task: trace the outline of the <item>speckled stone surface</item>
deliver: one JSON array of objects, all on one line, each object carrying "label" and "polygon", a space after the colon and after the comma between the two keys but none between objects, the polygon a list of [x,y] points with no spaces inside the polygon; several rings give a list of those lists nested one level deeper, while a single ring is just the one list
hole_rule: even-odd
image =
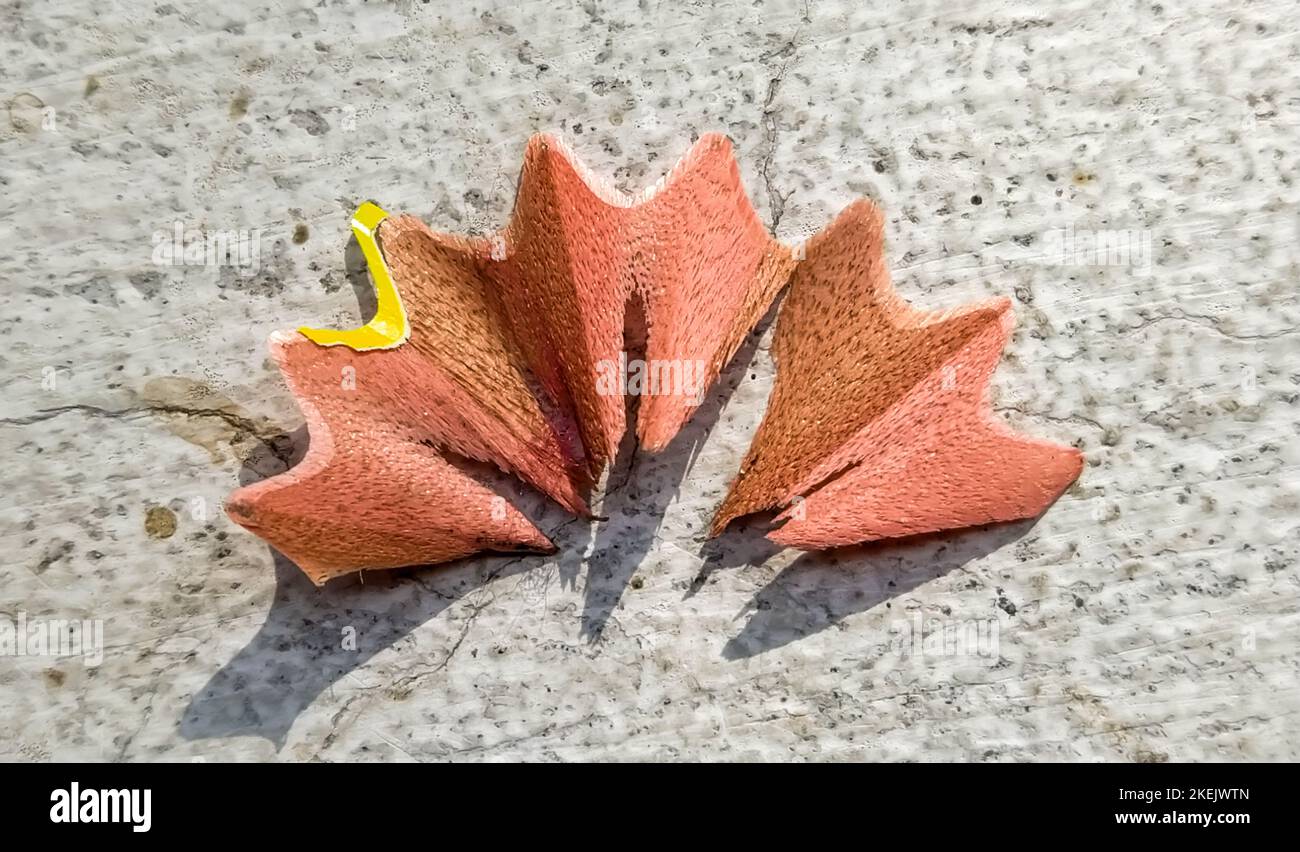
[{"label": "speckled stone surface", "polygon": [[[125,3],[74,1],[1,7],[0,229],[3,499],[0,615],[103,620],[104,659],[0,656],[0,758],[26,760],[582,760],[587,759],[1220,760],[1300,758],[1298,345],[1300,43],[1289,3],[945,3],[595,2],[584,4]],[[709,544],[703,534],[760,418],[771,383],[770,330],[752,338],[702,411],[664,455],[620,458],[600,523],[579,522],[508,479],[502,487],[563,550],[557,557],[496,557],[316,588],[220,511],[232,487],[282,470],[303,449],[302,418],[265,353],[274,328],[358,324],[369,297],[347,218],[367,198],[443,229],[485,233],[505,223],[527,135],[562,131],[578,154],[629,192],[657,180],[703,131],[718,129],[734,139],[749,193],[780,239],[796,244],[859,195],[884,205],[890,261],[901,293],[928,308],[1011,294],[1020,323],[994,381],[995,405],[1014,427],[1085,450],[1084,476],[1040,521],[818,556],[773,551],[751,525]],[[179,223],[184,231],[261,230],[256,267],[158,265],[156,247]],[[996,632],[978,654],[906,641],[915,618],[924,633],[976,625]],[[1119,264],[1060,247],[1095,232],[1132,235],[1135,253]]]}]

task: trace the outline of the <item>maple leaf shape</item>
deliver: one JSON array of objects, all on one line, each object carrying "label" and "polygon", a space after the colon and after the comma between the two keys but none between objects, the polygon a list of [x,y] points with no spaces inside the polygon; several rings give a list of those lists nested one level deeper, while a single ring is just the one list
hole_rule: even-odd
[{"label": "maple leaf shape", "polygon": [[792,281],[776,330],[777,378],[768,410],[711,530],[716,536],[737,516],[784,508],[770,537],[781,544],[812,549],[1029,517],[1042,512],[1080,473],[1079,452],[1015,434],[994,419],[984,393],[1013,324],[1007,299],[944,313],[915,311],[892,290],[884,260],[882,217],[869,202],[856,203],[809,243],[800,263],[767,233],[745,194],[728,141],[713,133],[702,138],[660,184],[637,196],[626,196],[589,174],[557,139],[540,134],[529,141],[512,222],[491,240],[434,233],[419,220],[363,204],[352,224],[375,282],[379,308],[367,326],[349,331],[307,329],[273,336],[271,349],[307,419],[312,443],[304,461],[284,474],[235,492],[226,504],[231,517],[280,549],[318,583],[348,571],[445,561],[483,550],[551,550],[554,546],[521,513],[473,476],[460,459],[488,462],[527,481],[574,513],[590,516],[586,498],[626,431],[624,394],[600,386],[604,367],[625,363],[629,339],[641,336],[647,363],[700,365],[692,393],[647,391],[638,406],[637,439],[652,452],[667,446],[780,289]]},{"label": "maple leaf shape", "polygon": [[817,549],[1037,516],[1081,473],[1080,451],[1015,434],[996,419],[985,397],[988,382],[1014,324],[1006,298],[949,312],[924,312],[913,309],[892,289],[884,256],[882,215],[865,200],[848,207],[833,224],[809,241],[779,315],[773,349],[777,372],[769,406],[739,472],[713,522],[711,534],[718,535],[734,519],[753,512],[783,507],[769,538],[781,545]]},{"label": "maple leaf shape", "polygon": [[590,516],[585,497],[619,444],[626,427],[624,395],[600,387],[602,368],[622,362],[630,302],[642,314],[647,362],[701,365],[689,394],[678,388],[641,397],[637,428],[641,445],[655,452],[669,443],[788,278],[794,262],[789,251],[769,236],[745,194],[728,140],[714,133],[703,137],[659,185],[633,198],[595,180],[553,137],[538,135],[528,143],[516,207],[506,231],[491,240],[437,234],[409,215],[392,218],[373,205],[362,205],[352,224],[375,281],[379,304],[376,317],[363,328],[345,332],[312,329],[272,338],[272,350],[307,419],[312,443],[304,462],[283,474],[233,493],[226,504],[231,517],[284,552],[317,583],[348,571],[444,561],[485,549],[549,549],[552,544],[510,505],[452,463],[450,454],[489,463],[523,478],[573,512]]}]

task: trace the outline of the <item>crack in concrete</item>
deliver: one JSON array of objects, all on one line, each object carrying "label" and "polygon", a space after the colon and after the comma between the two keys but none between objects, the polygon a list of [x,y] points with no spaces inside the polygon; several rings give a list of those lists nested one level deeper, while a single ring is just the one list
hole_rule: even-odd
[{"label": "crack in concrete", "polygon": [[1268,340],[1300,333],[1300,328],[1284,329],[1273,332],[1254,334],[1236,334],[1225,331],[1218,326],[1215,316],[1195,314],[1180,310],[1176,313],[1163,314],[1145,318],[1141,323],[1121,329],[1123,333],[1127,334],[1142,330],[1157,323],[1168,321],[1179,321],[1186,322],[1204,327],[1226,338],[1239,341]]},{"label": "crack in concrete", "polygon": [[1100,422],[1092,418],[1077,414],[1063,416],[1030,411],[1020,406],[1004,405],[993,409],[998,413],[1009,412],[1015,412],[1027,418],[1063,423],[1082,423],[1103,431],[1107,429]]},{"label": "crack in concrete", "polygon": [[772,176],[777,140],[777,117],[778,109],[774,107],[774,101],[792,60],[798,52],[800,37],[804,25],[811,23],[809,3],[805,2],[799,25],[789,40],[779,48],[760,56],[759,61],[764,64],[777,57],[785,58],[780,69],[769,82],[762,113],[763,137],[765,152],[760,168],[760,174],[763,180],[772,216],[771,231],[775,232],[784,215],[786,202],[793,195],[794,189],[789,190],[783,194],[776,188]]},{"label": "crack in concrete", "polygon": [[[772,105],[789,66],[789,58],[787,58],[780,70],[769,82],[767,94],[763,107],[763,138],[765,152],[760,171],[767,194],[772,217],[771,229],[774,233],[784,214],[786,202],[793,193],[792,189],[783,194],[776,188],[772,176],[772,168],[775,156],[777,136],[777,109]],[[792,54],[796,48],[793,39],[782,52],[788,51]]]},{"label": "crack in concrete", "polygon": [[43,422],[68,413],[82,413],[90,416],[114,419],[126,419],[143,416],[166,414],[175,414],[187,417],[206,417],[220,419],[232,428],[238,437],[249,437],[255,439],[288,468],[292,452],[278,445],[278,440],[283,436],[278,432],[268,435],[261,426],[251,419],[233,412],[218,408],[191,408],[173,404],[156,403],[114,410],[87,404],[76,404],[43,409],[26,416],[0,419],[0,425],[21,427]]}]

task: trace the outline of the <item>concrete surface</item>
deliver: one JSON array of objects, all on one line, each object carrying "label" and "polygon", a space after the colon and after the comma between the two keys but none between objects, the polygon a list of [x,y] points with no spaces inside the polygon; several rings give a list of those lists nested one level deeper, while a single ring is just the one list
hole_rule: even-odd
[{"label": "concrete surface", "polygon": [[[1290,3],[940,2],[870,4],[742,2],[440,3],[2,3],[0,153],[3,394],[0,613],[12,625],[83,618],[102,627],[102,660],[38,653],[0,657],[0,758],[26,760],[585,760],[589,759],[1222,760],[1299,758],[1297,477],[1300,43]],[[1014,295],[1020,325],[994,383],[998,410],[1016,427],[1083,448],[1085,475],[1040,521],[821,556],[771,552],[752,528],[707,546],[702,535],[761,415],[773,371],[765,337],[757,335],[677,444],[662,456],[622,458],[600,524],[577,522],[516,483],[507,489],[564,550],[555,559],[502,557],[343,582],[320,591],[221,514],[221,500],[237,483],[281,471],[304,446],[300,416],[264,352],[268,332],[301,324],[351,326],[360,322],[367,280],[347,242],[349,213],[367,197],[444,229],[486,233],[506,221],[524,141],[537,129],[564,132],[579,155],[630,192],[656,180],[707,129],[731,135],[754,203],[781,239],[796,243],[861,194],[886,207],[891,263],[901,292],[924,307],[946,306],[1001,293]],[[178,222],[183,232],[259,231],[255,265],[156,263]],[[923,637],[984,630],[976,647],[909,641],[918,622]],[[1086,252],[1096,238],[1118,252]]]}]

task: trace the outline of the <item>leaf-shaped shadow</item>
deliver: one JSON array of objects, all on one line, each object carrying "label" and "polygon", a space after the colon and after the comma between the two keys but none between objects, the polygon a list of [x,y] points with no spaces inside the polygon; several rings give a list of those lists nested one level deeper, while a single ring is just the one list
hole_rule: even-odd
[{"label": "leaf-shaped shadow", "polygon": [[[774,303],[746,338],[698,408],[666,449],[652,456],[637,448],[634,430],[627,430],[610,478],[612,483],[601,509],[604,519],[596,527],[594,548],[587,564],[581,634],[592,643],[599,640],[612,612],[617,607],[633,575],[654,546],[668,506],[674,500],[701,447],[754,360],[761,339],[775,319],[779,307]],[[656,465],[653,481],[647,481],[644,470],[651,464]]]},{"label": "leaf-shaped shadow", "polygon": [[523,557],[504,557],[457,562],[411,576],[407,573],[381,572],[364,585],[351,577],[318,588],[291,561],[274,551],[276,582],[273,604],[257,634],[192,697],[178,728],[186,739],[218,738],[259,735],[281,748],[299,714],[337,681],[490,580],[526,570]]},{"label": "leaf-shaped shadow", "polygon": [[1035,526],[1035,519],[980,528],[940,533],[804,554],[759,590],[739,615],[750,614],[745,626],[723,648],[722,657],[732,660],[751,657],[786,645],[842,623],[847,617],[870,610],[1023,537]]}]

